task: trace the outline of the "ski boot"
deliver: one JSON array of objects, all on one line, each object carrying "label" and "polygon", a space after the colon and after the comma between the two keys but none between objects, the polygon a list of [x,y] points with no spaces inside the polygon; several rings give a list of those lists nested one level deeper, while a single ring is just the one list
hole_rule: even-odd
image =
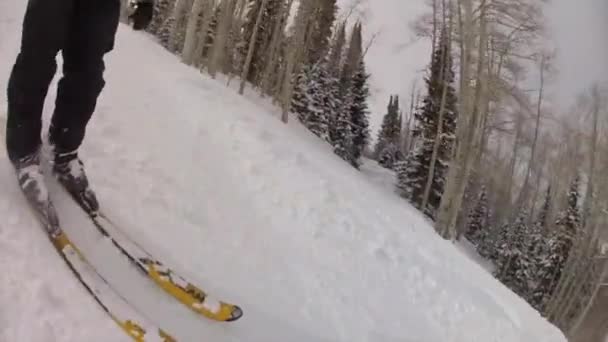
[{"label": "ski boot", "polygon": [[51,201],[42,170],[41,165],[40,151],[38,150],[32,154],[12,162],[18,178],[19,185],[28,202],[42,222],[46,229],[52,234],[59,231],[59,222],[57,213]]},{"label": "ski boot", "polygon": [[99,207],[98,201],[95,194],[91,188],[88,179],[84,170],[84,165],[78,156],[77,151],[65,153],[56,152],[54,155],[53,166],[53,173],[59,182],[82,208],[91,216],[97,215]]}]

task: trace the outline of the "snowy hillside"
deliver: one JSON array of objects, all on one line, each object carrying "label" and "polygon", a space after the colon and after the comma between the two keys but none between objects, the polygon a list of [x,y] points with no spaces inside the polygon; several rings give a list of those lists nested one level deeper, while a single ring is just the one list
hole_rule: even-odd
[{"label": "snowy hillside", "polygon": [[[441,239],[416,211],[365,172],[359,173],[331,153],[331,149],[295,122],[285,127],[272,107],[253,96],[240,97],[223,83],[203,77],[158,46],[149,36],[121,27],[115,51],[107,58],[107,86],[88,131],[82,155],[103,207],[143,246],[217,296],[241,305],[246,315],[235,323],[216,323],[199,319],[143,280],[94,238],[92,226],[60,193],[53,191],[66,230],[91,260],[140,311],[182,341],[309,342],[313,341],[506,342],[565,342],[560,332],[453,245]],[[73,278],[25,206],[5,154],[2,135],[0,167],[0,306],[0,341],[121,341],[122,333]],[[25,2],[18,0],[0,1],[0,88],[5,89],[11,65],[17,52]],[[44,117],[48,121],[55,96],[49,96]],[[0,106],[6,108],[5,91],[1,91]],[[55,82],[49,93],[56,94]]]}]

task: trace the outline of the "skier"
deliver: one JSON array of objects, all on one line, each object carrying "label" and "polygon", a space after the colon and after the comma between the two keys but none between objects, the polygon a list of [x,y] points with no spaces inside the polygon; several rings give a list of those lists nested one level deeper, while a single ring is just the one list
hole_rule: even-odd
[{"label": "skier", "polygon": [[[105,67],[103,56],[113,49],[120,15],[121,0],[29,0],[23,21],[21,47],[10,75],[8,87],[8,115],[6,131],[6,146],[9,158],[16,170],[19,183],[27,198],[47,215],[52,215],[52,207],[43,183],[40,154],[41,148],[42,110],[49,86],[57,70],[55,57],[61,50],[63,59],[63,76],[59,82],[55,106],[48,134],[48,140],[53,152],[52,158],[53,172],[61,184],[74,196],[78,198],[93,212],[98,211],[98,202],[89,185],[78,150],[84,139],[86,127],[95,109],[97,99],[105,85],[103,74]],[[153,0],[131,0],[132,12],[129,18],[135,30],[144,30],[152,20]]]}]

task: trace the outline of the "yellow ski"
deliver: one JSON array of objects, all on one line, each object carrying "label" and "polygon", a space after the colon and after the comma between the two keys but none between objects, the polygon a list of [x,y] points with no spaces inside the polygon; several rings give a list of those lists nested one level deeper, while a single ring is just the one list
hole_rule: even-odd
[{"label": "yellow ski", "polygon": [[26,196],[32,210],[44,229],[55,248],[75,276],[87,291],[110,317],[113,321],[117,323],[124,332],[136,342],[175,342],[175,339],[142,316],[122,297],[114,291],[108,282],[101,276],[72,242],[60,227],[58,217],[51,201],[34,203]]},{"label": "yellow ski", "polygon": [[142,272],[168,294],[183,304],[196,313],[214,321],[229,322],[235,321],[242,317],[243,311],[239,306],[215,299],[208,294],[155,259],[146,251],[118,229],[105,215],[97,213],[89,215],[94,224],[102,235],[111,240],[114,246],[126,257]]}]

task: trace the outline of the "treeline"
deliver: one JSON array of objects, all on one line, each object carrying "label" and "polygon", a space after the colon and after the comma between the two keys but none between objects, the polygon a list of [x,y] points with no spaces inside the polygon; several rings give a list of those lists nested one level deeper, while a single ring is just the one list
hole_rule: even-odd
[{"label": "treeline", "polygon": [[370,141],[368,101],[369,94],[368,77],[364,60],[362,35],[363,25],[359,22],[350,23],[338,21],[336,0],[316,0],[295,2],[291,0],[159,0],[154,7],[154,20],[148,29],[165,48],[181,57],[182,61],[199,69],[215,78],[220,73],[240,81],[239,91],[242,95],[246,87],[251,86],[263,96],[268,96],[283,109],[282,121],[287,122],[291,112],[315,135],[331,144],[336,154],[355,167],[359,168],[362,156]]},{"label": "treeline", "polygon": [[[438,234],[449,240],[469,239],[482,256],[493,262],[495,277],[527,301],[570,336],[574,334],[606,278],[606,257],[602,255],[600,234],[608,224],[608,181],[600,176],[600,170],[608,168],[606,132],[608,121],[608,88],[599,84],[591,84],[587,92],[572,95],[574,105],[566,110],[554,107],[545,97],[547,84],[554,74],[552,53],[537,50],[538,42],[544,38],[542,34],[543,18],[541,5],[531,0],[498,0],[488,1],[466,0],[432,0],[432,12],[420,18],[414,26],[418,34],[431,40],[433,49],[423,91],[412,91],[408,111],[400,108],[402,100],[397,96],[391,96],[372,156],[383,166],[396,172],[395,190],[433,221]],[[534,91],[522,87],[531,70],[538,77]]]}]

